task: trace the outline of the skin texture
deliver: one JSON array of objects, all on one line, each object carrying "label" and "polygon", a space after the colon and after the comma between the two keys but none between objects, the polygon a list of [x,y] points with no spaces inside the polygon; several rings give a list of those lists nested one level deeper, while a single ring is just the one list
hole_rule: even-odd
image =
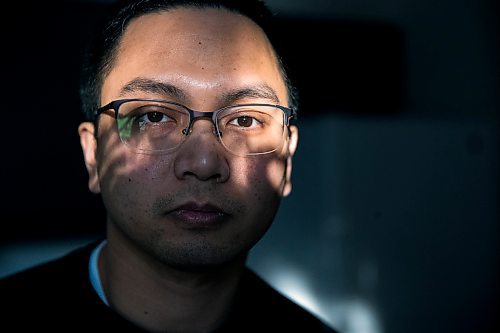
[{"label": "skin texture", "polygon": [[[179,148],[167,154],[155,155],[134,152],[120,141],[113,116],[102,114],[99,120],[98,139],[94,137],[95,129],[91,123],[81,123],[79,130],[85,162],[89,175],[89,190],[100,193],[107,211],[107,244],[99,261],[101,277],[105,292],[112,307],[128,319],[151,331],[202,332],[216,327],[223,319],[230,302],[248,251],[263,235],[271,225],[282,197],[291,193],[291,160],[297,144],[297,129],[292,126],[290,134],[279,151],[264,155],[245,157],[233,155],[220,144],[210,121],[203,119],[195,121],[192,132]],[[211,111],[235,103],[266,103],[288,105],[287,92],[273,49],[261,29],[246,17],[220,9],[179,8],[174,10],[147,15],[134,19],[124,32],[115,62],[103,85],[101,106],[119,98],[157,98],[178,102],[198,111]],[[176,87],[178,93],[140,89],[122,89],[131,82],[138,79],[159,82]],[[217,207],[217,214],[206,211],[208,206]],[[259,94],[263,87],[274,94]],[[179,207],[186,204],[191,205],[179,213]]]}]

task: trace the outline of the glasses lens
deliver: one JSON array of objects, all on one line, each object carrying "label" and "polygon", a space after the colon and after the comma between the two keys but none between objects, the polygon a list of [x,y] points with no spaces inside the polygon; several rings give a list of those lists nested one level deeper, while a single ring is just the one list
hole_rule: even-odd
[{"label": "glasses lens", "polygon": [[225,109],[219,113],[217,123],[223,145],[232,152],[238,155],[255,155],[268,153],[280,148],[284,141],[284,114],[281,109],[273,106],[254,105],[248,106],[236,106]]},{"label": "glasses lens", "polygon": [[182,130],[188,126],[189,118],[189,113],[183,107],[164,102],[140,101],[129,101],[122,104],[119,109],[117,119],[118,129],[121,140],[130,147],[137,150],[153,152],[156,151],[167,151],[176,147],[181,143],[184,137]]}]

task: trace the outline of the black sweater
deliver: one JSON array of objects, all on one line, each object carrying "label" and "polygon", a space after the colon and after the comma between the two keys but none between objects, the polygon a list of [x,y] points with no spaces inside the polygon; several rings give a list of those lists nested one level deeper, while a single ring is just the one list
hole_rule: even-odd
[{"label": "black sweater", "polygon": [[[91,252],[99,242],[93,242],[60,258],[13,275],[0,280],[0,332],[99,332],[107,330],[119,332],[146,332],[121,316],[101,301],[90,283],[88,265]],[[216,333],[237,332],[335,332],[310,313],[279,293],[254,273],[247,268],[244,274],[238,290],[236,300],[226,322]]]}]

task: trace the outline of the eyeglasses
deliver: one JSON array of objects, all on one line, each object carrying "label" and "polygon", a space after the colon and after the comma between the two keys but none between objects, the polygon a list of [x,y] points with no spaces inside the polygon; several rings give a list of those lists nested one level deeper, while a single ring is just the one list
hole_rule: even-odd
[{"label": "eyeglasses", "polygon": [[109,111],[113,111],[121,141],[130,148],[138,152],[157,154],[170,152],[179,146],[192,131],[194,121],[199,118],[208,118],[214,125],[214,132],[224,147],[231,152],[239,156],[258,155],[274,152],[281,147],[285,140],[291,120],[296,119],[296,113],[293,109],[278,105],[264,104],[241,104],[225,107],[213,112],[203,112],[195,111],[178,103],[153,99],[123,99],[113,101],[95,111],[95,120],[101,114]]}]

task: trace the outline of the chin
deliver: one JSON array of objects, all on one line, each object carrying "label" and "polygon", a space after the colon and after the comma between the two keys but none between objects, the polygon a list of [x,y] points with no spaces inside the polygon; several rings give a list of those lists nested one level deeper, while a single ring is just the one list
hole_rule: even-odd
[{"label": "chin", "polygon": [[247,247],[244,248],[215,246],[201,243],[195,244],[190,244],[186,244],[171,246],[162,246],[154,251],[158,259],[163,263],[171,267],[182,271],[193,272],[201,272],[212,271],[245,263],[248,253]]}]

